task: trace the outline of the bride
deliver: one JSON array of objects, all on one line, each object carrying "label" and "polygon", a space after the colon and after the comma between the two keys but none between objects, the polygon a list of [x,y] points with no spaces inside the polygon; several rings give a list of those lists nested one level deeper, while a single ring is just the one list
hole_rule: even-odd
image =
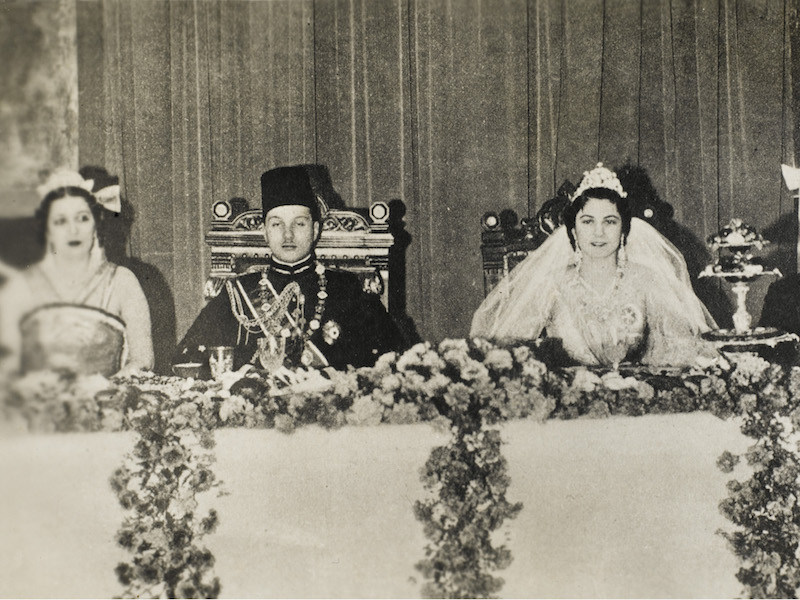
[{"label": "bride", "polygon": [[7,347],[7,355],[0,365],[0,373],[26,372],[44,369],[64,369],[79,373],[97,373],[111,375],[121,370],[153,368],[153,352],[148,304],[136,277],[127,269],[107,261],[102,246],[102,236],[98,226],[106,209],[101,203],[108,188],[92,194],[93,180],[85,180],[78,172],[62,170],[54,173],[37,191],[44,197],[35,215],[46,247],[44,258],[36,264],[10,276],[0,292],[0,345]]},{"label": "bride", "polygon": [[560,338],[566,352],[578,363],[591,366],[617,366],[625,360],[660,366],[684,366],[692,364],[699,355],[714,356],[713,346],[698,337],[700,333],[716,328],[713,318],[693,292],[684,260],[679,251],[649,224],[632,216],[631,206],[616,174],[599,163],[596,168],[586,173],[563,215],[564,223],[490,292],[473,317],[470,336],[496,339],[535,339],[543,336]]}]

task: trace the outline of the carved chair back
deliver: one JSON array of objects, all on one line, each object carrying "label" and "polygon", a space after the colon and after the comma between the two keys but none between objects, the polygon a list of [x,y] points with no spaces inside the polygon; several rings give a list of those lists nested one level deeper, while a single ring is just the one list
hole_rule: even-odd
[{"label": "carved chair back", "polygon": [[499,213],[489,212],[482,217],[482,232],[481,247],[484,281],[484,294],[488,294],[502,278],[508,275],[518,263],[525,259],[530,252],[538,247],[562,222],[562,212],[575,188],[569,181],[565,181],[559,189],[555,197],[544,203],[533,218],[525,218],[518,222],[516,214],[508,210]]},{"label": "carved chair back", "polygon": [[[389,252],[394,242],[394,237],[389,231],[389,206],[383,202],[374,202],[367,211],[356,209],[327,209],[320,197],[324,212],[321,235],[316,247],[316,256],[326,267],[354,272],[361,279],[364,290],[379,295],[388,309],[389,285]],[[204,291],[206,298],[216,296],[222,288],[226,279],[261,268],[270,254],[264,235],[261,209],[250,209],[245,199],[236,198],[229,201],[217,201],[212,208],[212,225],[204,240],[211,249],[211,272]]]}]

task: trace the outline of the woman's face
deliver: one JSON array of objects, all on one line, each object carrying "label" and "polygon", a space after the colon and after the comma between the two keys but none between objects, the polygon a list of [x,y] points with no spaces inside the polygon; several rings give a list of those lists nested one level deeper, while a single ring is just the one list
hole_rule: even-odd
[{"label": "woman's face", "polygon": [[73,196],[67,196],[52,202],[47,219],[46,235],[47,241],[51,249],[55,254],[73,257],[87,255],[91,249],[95,238],[95,221],[89,205],[84,198]]},{"label": "woman's face", "polygon": [[609,257],[615,253],[620,245],[622,230],[622,220],[616,205],[608,200],[590,198],[576,216],[574,235],[576,243],[585,257],[600,259]]}]

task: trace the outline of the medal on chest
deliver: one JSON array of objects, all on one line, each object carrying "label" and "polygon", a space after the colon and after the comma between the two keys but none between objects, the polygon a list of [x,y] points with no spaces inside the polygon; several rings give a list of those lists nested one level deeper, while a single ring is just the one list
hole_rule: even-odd
[{"label": "medal on chest", "polygon": [[294,365],[299,363],[308,366],[314,364],[314,355],[308,347],[309,340],[315,331],[319,328],[327,297],[327,282],[324,265],[317,263],[315,270],[318,280],[317,296],[313,314],[307,322],[305,313],[306,299],[297,281],[292,281],[278,294],[269,279],[269,269],[265,269],[259,282],[259,310],[262,315],[266,325],[263,338],[259,338],[258,343],[257,358],[265,369],[272,370],[286,361]]},{"label": "medal on chest", "polygon": [[[233,313],[240,325],[249,333],[258,335],[257,349],[253,359],[258,361],[264,368],[271,371],[286,363],[290,366],[302,365],[306,366],[327,365],[326,359],[312,343],[309,338],[320,328],[328,293],[325,267],[317,262],[314,271],[317,275],[316,302],[310,319],[306,318],[307,299],[297,280],[290,281],[279,293],[270,280],[270,267],[263,268],[257,288],[248,294],[239,280],[226,283]],[[329,320],[323,328],[323,340],[330,345],[338,339],[340,331],[338,324]]]}]

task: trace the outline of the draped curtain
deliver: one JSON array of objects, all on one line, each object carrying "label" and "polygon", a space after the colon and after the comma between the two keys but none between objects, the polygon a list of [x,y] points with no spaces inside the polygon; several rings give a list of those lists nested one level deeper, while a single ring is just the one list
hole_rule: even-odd
[{"label": "draped curtain", "polygon": [[3,58],[3,68],[0,72],[0,217],[17,217],[30,214],[40,201],[35,192],[40,171],[61,167],[77,168],[78,158],[78,101],[76,35],[76,9],[74,0],[5,0],[0,10],[0,54]]},{"label": "draped curtain", "polygon": [[775,243],[772,256],[783,270],[795,270],[796,219],[793,200],[780,178],[780,162],[794,162],[796,78],[797,0],[612,0],[598,1],[549,0],[83,0],[77,3],[81,165],[100,165],[121,178],[125,197],[134,210],[129,252],[163,276],[168,294],[160,300],[166,313],[174,305],[176,336],[186,329],[202,305],[202,288],[210,266],[205,240],[212,202],[239,196],[258,206],[260,172],[283,163],[327,164],[335,189],[348,206],[365,207],[374,201],[400,201],[406,209],[405,290],[394,309],[408,314],[424,339],[466,335],[472,314],[483,296],[480,250],[480,217],[489,210],[513,209],[521,218],[535,213],[566,179],[575,182],[598,161],[628,171],[647,183],[642,202],[670,209],[678,243],[694,249],[696,266],[709,258],[703,240],[734,215],[769,233]]}]

